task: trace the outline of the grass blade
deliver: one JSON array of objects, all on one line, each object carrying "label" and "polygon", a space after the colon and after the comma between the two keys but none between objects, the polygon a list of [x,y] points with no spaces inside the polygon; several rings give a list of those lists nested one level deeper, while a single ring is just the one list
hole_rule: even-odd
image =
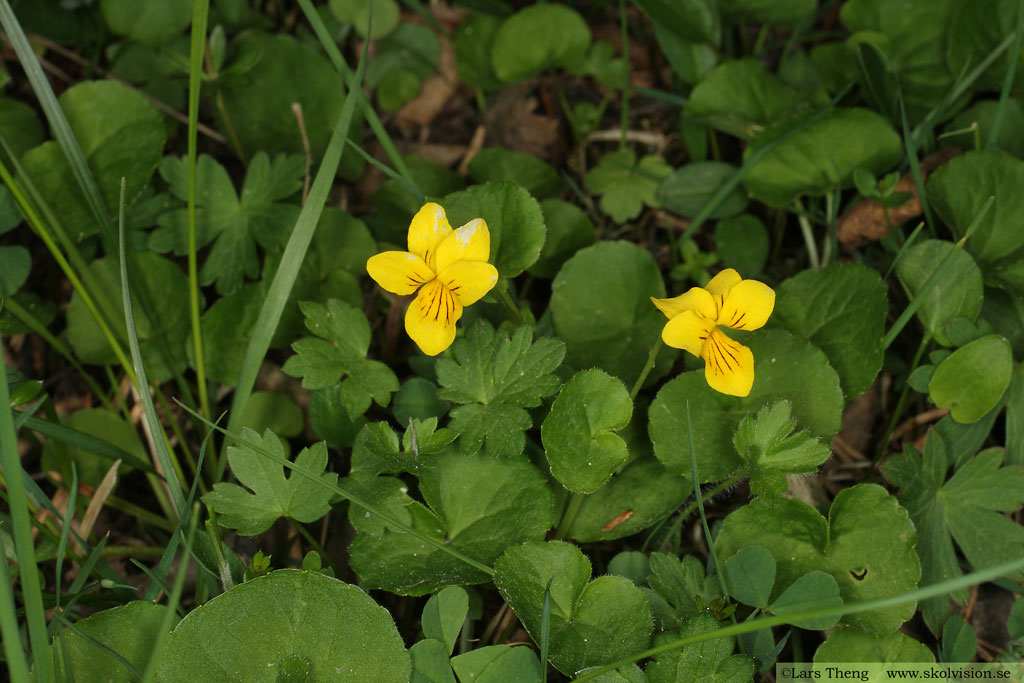
[{"label": "grass blade", "polygon": [[693,435],[693,429],[689,401],[686,401],[686,407],[688,438],[688,445],[694,494],[698,512],[700,517],[709,551],[711,566],[717,578],[726,606],[730,605],[729,593],[725,582],[725,578],[714,547],[714,540],[709,527],[703,504],[702,493],[700,487]]},{"label": "grass blade", "polygon": [[[0,462],[5,477],[13,535],[18,559],[19,574],[31,648],[35,661],[36,680],[42,683],[49,683],[55,680],[52,660],[48,655],[47,627],[32,535],[29,509],[25,488],[18,485],[10,485],[11,480],[18,481],[22,472],[7,380],[6,372],[0,371]],[[13,652],[8,661],[16,666],[19,659],[24,663],[24,654],[18,651],[17,629],[10,631],[4,626],[4,650],[8,652],[8,642]],[[14,596],[11,584],[7,583],[6,590],[0,589],[4,603],[0,608],[0,615],[13,610]],[[0,623],[0,627],[8,620],[4,617]]]},{"label": "grass blade", "polygon": [[[246,405],[252,392],[259,369],[263,361],[312,238],[337,171],[347,139],[347,133],[359,96],[366,60],[367,40],[353,81],[320,166],[285,249],[264,301],[244,356],[232,403],[227,432],[239,433]],[[221,457],[216,480],[221,480],[227,461]]]},{"label": "grass blade", "polygon": [[1004,81],[997,107],[986,143],[986,148],[995,146],[1000,131],[1006,108],[1012,89],[1020,54],[1022,34],[1024,27],[1024,0],[1018,0],[1017,7],[1016,24],[1014,34],[1014,41],[1010,56],[1010,63]]}]

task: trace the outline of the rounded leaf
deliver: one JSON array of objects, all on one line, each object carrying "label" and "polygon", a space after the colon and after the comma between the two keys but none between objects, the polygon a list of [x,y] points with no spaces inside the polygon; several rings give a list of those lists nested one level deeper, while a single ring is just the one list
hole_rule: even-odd
[{"label": "rounded leaf", "polygon": [[930,397],[939,408],[949,408],[953,419],[961,423],[976,423],[998,404],[1010,383],[1013,370],[1013,359],[1010,344],[1006,339],[998,335],[988,335],[970,343],[955,351],[942,362],[935,371],[928,386]]},{"label": "rounded leaf", "polygon": [[981,309],[983,301],[983,287],[981,270],[969,254],[952,243],[939,240],[927,240],[910,248],[896,266],[896,273],[910,296],[916,298],[938,267],[945,261],[940,278],[921,303],[916,314],[925,328],[936,340],[945,345],[953,344],[945,332],[946,322],[953,318],[966,318],[972,322]]},{"label": "rounded leaf", "polygon": [[[690,163],[682,167],[663,180],[657,192],[658,199],[664,208],[685,216],[695,216],[702,210],[717,190],[736,173],[737,169],[729,164],[712,161]],[[734,187],[716,207],[708,217],[713,219],[733,217],[743,212],[747,205],[746,193],[740,187]]]},{"label": "rounded leaf", "polygon": [[555,4],[543,4],[526,7],[504,21],[496,33],[491,50],[491,62],[494,72],[501,81],[509,83],[538,74],[548,68],[557,66],[570,67],[583,59],[590,44],[591,35],[586,23],[579,13],[567,6]]},{"label": "rounded leaf", "polygon": [[171,634],[156,676],[165,683],[207,681],[244,681],[274,683],[296,667],[306,670],[311,681],[343,676],[358,680],[407,682],[411,674],[411,660],[390,614],[359,588],[316,572],[288,569],[276,571],[236,586],[189,613]]}]

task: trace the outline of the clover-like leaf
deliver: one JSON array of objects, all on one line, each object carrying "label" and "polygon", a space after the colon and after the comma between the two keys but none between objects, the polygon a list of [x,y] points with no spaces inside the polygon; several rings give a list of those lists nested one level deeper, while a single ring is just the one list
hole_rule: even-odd
[{"label": "clover-like leaf", "polygon": [[[301,189],[305,162],[301,156],[278,155],[273,160],[263,151],[254,156],[247,171],[240,197],[236,191],[225,168],[208,155],[202,155],[197,162],[197,248],[215,242],[200,271],[200,282],[205,285],[215,283],[218,293],[224,295],[238,291],[246,277],[254,277],[260,272],[256,244],[267,250],[277,251],[283,248],[300,211],[299,206],[281,202]],[[150,236],[149,247],[159,253],[173,251],[180,255],[188,253],[188,228],[187,209],[181,208],[162,214],[158,220],[159,228]],[[165,157],[159,167],[160,173],[175,195],[184,201],[188,197],[187,162],[184,158]]]},{"label": "clover-like leaf", "polygon": [[341,380],[340,401],[345,407],[350,419],[354,419],[366,412],[372,400],[385,407],[392,393],[399,389],[398,381],[392,370],[380,361],[366,359],[370,341],[370,327],[362,311],[341,301],[330,299],[326,305],[315,302],[300,302],[307,328],[320,338],[302,338],[291,345],[296,354],[288,359],[282,368],[285,373],[302,378],[303,386],[309,389],[325,389]]},{"label": "clover-like leaf", "polygon": [[284,447],[278,437],[269,429],[261,436],[250,429],[243,429],[241,445],[227,447],[227,456],[232,472],[243,487],[232,483],[222,482],[214,485],[214,490],[203,496],[203,501],[216,512],[221,525],[236,529],[241,535],[255,535],[267,530],[279,517],[287,517],[299,522],[314,522],[330,511],[330,500],[334,493],[326,487],[336,484],[337,474],[325,472],[327,461],[326,447],[323,441],[302,450],[294,460],[296,467],[317,476],[317,482],[293,471],[286,479],[281,462],[285,457]]},{"label": "clover-like leaf", "polygon": [[619,224],[637,217],[644,206],[660,207],[657,193],[662,181],[672,173],[672,169],[660,155],[647,155],[637,162],[635,153],[628,149],[614,152],[604,155],[597,166],[588,172],[584,179],[586,190],[601,196],[600,208]]},{"label": "clover-like leaf", "polygon": [[[1017,511],[1024,502],[1024,469],[1012,466],[1001,467],[1004,453],[999,449],[986,450],[965,461],[950,478],[946,478],[948,464],[946,448],[940,434],[933,432],[927,437],[922,454],[909,447],[903,455],[890,458],[882,469],[886,478],[900,488],[899,494],[920,534],[917,550],[921,558],[923,583],[931,584],[962,575],[954,544],[954,540],[973,569],[978,570],[1020,557],[1024,549],[1024,529],[1000,513]],[[923,603],[922,612],[930,628],[937,633],[948,611],[948,599],[944,597]],[[968,592],[961,590],[950,594],[958,603],[964,604]]]},{"label": "clover-like leaf", "polygon": [[525,445],[524,431],[532,426],[532,419],[524,409],[539,406],[542,398],[551,394],[558,388],[559,380],[552,372],[560,365],[565,353],[565,345],[560,341],[549,337],[531,341],[532,327],[522,326],[511,335],[503,330],[495,330],[483,321],[479,321],[452,346],[451,357],[438,358],[436,370],[441,389],[438,393],[439,398],[463,404],[451,411],[451,427],[462,434],[459,443],[463,452],[475,452],[483,446],[488,453],[509,456],[521,453]]}]

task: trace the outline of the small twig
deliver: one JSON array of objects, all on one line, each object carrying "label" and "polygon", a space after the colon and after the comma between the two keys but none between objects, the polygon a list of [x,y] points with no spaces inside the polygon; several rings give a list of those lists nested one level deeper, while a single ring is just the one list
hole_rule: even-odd
[{"label": "small twig", "polygon": [[304,123],[304,118],[301,103],[294,101],[291,105],[292,110],[296,118],[306,159],[304,179],[302,195],[302,204],[305,204],[311,180],[312,155],[309,141]]},{"label": "small twig", "polygon": [[482,149],[486,135],[486,126],[480,125],[476,129],[463,157],[458,167],[457,171],[461,176],[465,176],[468,171],[468,166],[473,157]]},{"label": "small twig", "polygon": [[[665,134],[654,131],[649,131],[628,130],[624,133],[626,141],[643,143],[655,148],[660,153],[668,143],[668,138]],[[585,138],[585,142],[600,141],[612,141],[617,142],[621,140],[623,136],[623,132],[619,129],[611,129],[591,132]]]}]

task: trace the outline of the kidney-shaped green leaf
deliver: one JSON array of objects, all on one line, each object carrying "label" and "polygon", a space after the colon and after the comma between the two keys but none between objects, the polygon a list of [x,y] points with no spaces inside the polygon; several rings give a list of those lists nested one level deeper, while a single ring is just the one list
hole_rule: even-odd
[{"label": "kidney-shaped green leaf", "polygon": [[[206,681],[244,681],[273,683],[284,680],[327,680],[343,677],[360,680],[408,682],[411,672],[410,656],[390,614],[360,588],[315,572],[287,569],[275,571],[232,588],[189,613],[172,632],[157,672],[157,679],[168,683]],[[286,678],[286,673],[297,668],[307,673],[303,678]]]},{"label": "kidney-shaped green leaf", "polygon": [[1013,370],[1013,359],[1010,344],[1006,339],[998,335],[988,335],[971,342],[949,355],[935,370],[928,387],[930,397],[939,408],[949,408],[953,419],[961,423],[977,422],[996,406],[1009,385]]},{"label": "kidney-shaped green leaf", "polygon": [[551,67],[568,67],[582,61],[591,40],[591,34],[584,19],[574,10],[566,6],[557,4],[540,4],[526,7],[504,21],[496,33],[491,49],[491,62],[495,73],[502,82],[509,83],[537,74]]}]

